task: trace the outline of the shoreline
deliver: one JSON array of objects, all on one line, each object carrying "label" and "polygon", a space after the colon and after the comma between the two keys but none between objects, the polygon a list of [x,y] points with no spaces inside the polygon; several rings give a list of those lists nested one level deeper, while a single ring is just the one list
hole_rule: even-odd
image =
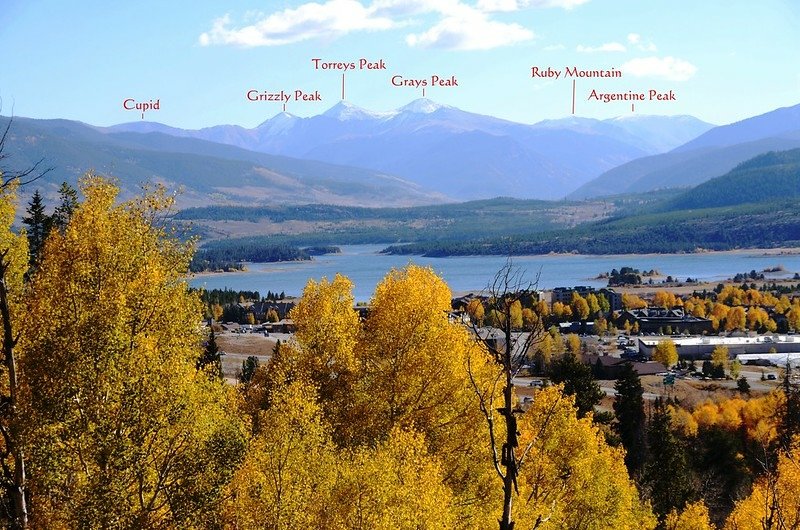
[{"label": "shoreline", "polygon": [[[525,254],[512,256],[512,258],[527,258],[538,257],[542,258],[555,257],[560,258],[572,256],[579,257],[599,257],[608,258],[616,256],[623,257],[647,257],[670,256],[713,255],[713,254],[724,255],[758,254],[754,257],[787,256],[800,256],[800,247],[759,248],[744,248],[729,250],[700,250],[693,252],[665,253],[636,253],[614,254],[551,253],[543,254]],[[185,276],[189,279],[222,276],[235,276],[255,272],[253,269],[248,268],[244,270],[189,273]],[[429,257],[416,254],[402,255],[412,259],[419,256],[427,259],[444,260],[450,258],[481,257],[504,257],[503,255],[495,254],[460,255],[446,256],[435,256]],[[311,260],[294,260],[270,262],[242,262],[248,265],[277,265],[283,263],[293,263],[312,262],[316,260],[312,258]],[[382,244],[368,244],[366,245],[337,245],[341,248],[360,246],[373,246],[378,247]],[[341,251],[338,255],[345,254]],[[377,252],[378,255],[384,255]]]}]

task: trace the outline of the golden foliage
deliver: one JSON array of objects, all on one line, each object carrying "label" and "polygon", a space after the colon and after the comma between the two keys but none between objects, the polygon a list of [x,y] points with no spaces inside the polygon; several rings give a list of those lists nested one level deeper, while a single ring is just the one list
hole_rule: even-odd
[{"label": "golden foliage", "polygon": [[644,529],[655,527],[655,520],[648,507],[640,502],[638,493],[625,468],[622,449],[608,447],[604,436],[592,422],[591,417],[577,419],[573,397],[562,394],[560,387],[554,385],[537,392],[532,405],[519,421],[520,439],[519,452],[527,451],[520,470],[519,488],[520,493],[516,511],[516,526],[524,528],[557,529],[565,528],[596,529]]},{"label": "golden foliage", "polygon": [[652,360],[663,364],[668,368],[674,365],[678,362],[678,355],[675,343],[672,340],[666,339],[658,342],[653,352]]},{"label": "golden foliage", "polygon": [[768,473],[757,481],[750,495],[737,503],[733,511],[728,518],[724,527],[727,530],[743,530],[788,529],[800,527],[800,466],[799,462],[800,452],[796,447],[790,454],[780,454],[776,471]]},{"label": "golden foliage", "polygon": [[785,397],[782,392],[773,392],[762,397],[745,400],[737,397],[716,402],[706,402],[697,407],[691,415],[695,423],[693,428],[692,422],[682,416],[681,423],[688,426],[683,430],[687,434],[696,434],[699,427],[719,427],[734,431],[743,428],[748,438],[767,448],[777,437],[777,424],[778,412]]},{"label": "golden foliage", "polygon": [[581,320],[586,320],[590,313],[590,307],[586,299],[585,299],[580,295],[577,292],[573,291],[572,296],[571,306],[573,314]]},{"label": "golden foliage", "polygon": [[664,523],[664,530],[712,530],[716,527],[710,522],[708,509],[702,501],[688,504],[680,513],[675,510],[668,514]]},{"label": "golden foliage", "polygon": [[231,481],[226,513],[229,525],[243,529],[260,528],[273,530],[316,527],[325,510],[337,477],[335,450],[315,398],[315,388],[306,383],[294,382],[277,389],[271,399],[271,409],[261,413],[260,423],[262,428],[251,442],[244,463]]},{"label": "golden foliage", "polygon": [[449,488],[444,484],[442,469],[438,461],[428,454],[424,437],[418,434],[400,429],[393,429],[388,439],[373,449],[361,448],[354,453],[341,470],[322,521],[315,528],[350,530],[392,529],[400,530],[439,529],[445,530],[457,527],[453,507],[453,496]]},{"label": "golden foliage", "polygon": [[200,349],[201,304],[197,296],[189,294],[181,275],[188,266],[189,249],[156,225],[157,214],[170,205],[171,199],[158,192],[115,207],[117,188],[103,179],[88,178],[81,182],[86,201],[77,209],[64,234],[55,233],[46,241],[41,265],[32,281],[20,347],[28,428],[33,516],[37,525],[50,528],[87,526],[148,527],[199,524],[213,515],[217,482],[227,480],[227,472],[216,468],[214,461],[205,461],[209,444],[243,444],[239,422],[229,414],[228,390],[194,368]]},{"label": "golden foliage", "polygon": [[623,307],[626,309],[641,309],[647,307],[647,304],[643,299],[636,295],[627,293],[623,293],[622,296]]},{"label": "golden foliage", "polygon": [[662,307],[667,309],[672,308],[678,305],[676,297],[674,293],[668,291],[660,290],[654,294],[653,303],[655,306]]},{"label": "golden foliage", "polygon": [[571,333],[566,336],[566,346],[568,351],[577,354],[581,353],[581,341],[577,334]]},{"label": "golden foliage", "polygon": [[481,326],[483,322],[485,314],[485,309],[480,299],[474,297],[468,304],[466,310],[468,314],[472,320],[476,325]]},{"label": "golden foliage", "polygon": [[354,350],[358,338],[360,327],[358,316],[353,309],[352,282],[338,273],[331,283],[324,278],[318,283],[310,279],[303,292],[301,302],[292,310],[290,315],[297,327],[296,340],[309,355],[305,359],[310,365],[306,368],[315,375],[312,380],[330,377],[356,369]]},{"label": "golden foliage", "polygon": [[720,345],[715,347],[711,354],[711,361],[715,366],[719,366],[726,370],[729,359],[729,349],[725,346]]}]

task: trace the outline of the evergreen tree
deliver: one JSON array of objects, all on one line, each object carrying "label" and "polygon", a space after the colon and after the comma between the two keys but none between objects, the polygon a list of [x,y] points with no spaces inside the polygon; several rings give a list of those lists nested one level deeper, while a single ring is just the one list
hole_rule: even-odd
[{"label": "evergreen tree", "polygon": [[579,360],[573,352],[566,352],[562,357],[551,364],[549,375],[553,383],[564,383],[564,394],[574,395],[579,419],[587,415],[602,398],[604,394],[592,376],[592,371],[590,367]]},{"label": "evergreen tree", "polygon": [[781,407],[778,427],[779,441],[781,448],[787,450],[791,447],[791,443],[794,436],[800,434],[800,386],[792,382],[792,368],[787,358],[782,386],[782,389],[785,395],[785,400]]},{"label": "evergreen tree", "polygon": [[65,181],[61,185],[59,189],[60,203],[56,207],[52,216],[52,226],[63,233],[73,214],[78,204],[78,192]]},{"label": "evergreen tree", "polygon": [[223,375],[221,361],[221,354],[217,345],[214,330],[212,329],[203,351],[197,363],[197,367],[199,370],[204,369],[208,366],[212,366],[212,373],[222,379]]},{"label": "evergreen tree", "polygon": [[31,268],[35,267],[39,262],[42,249],[50,229],[52,222],[50,218],[45,212],[42,196],[37,188],[30,201],[26,210],[27,216],[22,218],[22,223],[26,226],[29,249],[29,261]]},{"label": "evergreen tree", "polygon": [[247,383],[251,381],[259,365],[259,359],[254,356],[248,356],[246,360],[242,362],[242,367],[241,372],[239,376],[239,381],[242,383]]},{"label": "evergreen tree", "polygon": [[737,381],[737,388],[740,392],[745,394],[749,394],[750,390],[750,385],[745,376],[743,374]]},{"label": "evergreen tree", "polygon": [[647,438],[649,450],[649,458],[645,468],[644,484],[649,492],[649,497],[655,513],[661,521],[674,509],[681,510],[694,496],[690,471],[685,450],[680,441],[672,431],[670,414],[666,403],[659,397],[653,405],[647,432]]},{"label": "evergreen tree", "polygon": [[625,463],[631,476],[637,476],[642,469],[646,458],[646,417],[644,408],[643,389],[638,373],[634,370],[631,363],[626,363],[621,374],[615,385],[616,395],[613,408],[617,418],[616,430],[626,451]]}]

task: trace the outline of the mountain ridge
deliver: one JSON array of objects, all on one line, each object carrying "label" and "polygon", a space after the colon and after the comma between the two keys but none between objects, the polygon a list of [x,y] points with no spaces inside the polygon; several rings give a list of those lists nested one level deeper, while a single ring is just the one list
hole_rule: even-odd
[{"label": "mountain ridge", "polygon": [[694,139],[666,153],[657,154],[631,161],[609,170],[583,185],[567,197],[573,199],[580,199],[626,193],[643,192],[670,187],[693,186],[729,172],[742,162],[765,152],[786,150],[800,147],[800,104],[789,107],[783,107],[763,114],[711,129]]},{"label": "mountain ridge", "polygon": [[[123,189],[123,195],[134,195],[143,182],[161,182],[174,190],[183,188],[184,192],[178,198],[183,207],[213,203],[262,203],[266,201],[292,203],[325,202],[353,205],[394,205],[400,202],[408,205],[437,203],[448,200],[446,196],[429,192],[419,185],[382,172],[249,151],[230,145],[157,132],[140,133],[130,132],[108,133],[93,126],[68,120],[43,120],[15,117],[6,142],[7,166],[11,170],[29,167],[43,157],[47,166],[54,166],[57,170],[36,183],[54,194],[57,181],[67,180],[73,184],[85,171],[94,170],[117,177]],[[9,118],[0,117],[0,126],[5,126]]]},{"label": "mountain ridge", "polygon": [[106,132],[157,130],[166,134],[195,137],[261,152],[366,168],[398,176],[460,200],[470,200],[500,195],[513,195],[525,198],[559,199],[606,169],[674,146],[707,130],[712,126],[695,118],[654,116],[643,116],[633,121],[614,118],[607,120],[582,119],[573,123],[555,121],[526,124],[469,112],[425,98],[419,98],[394,110],[381,112],[367,110],[347,101],[340,101],[319,115],[303,118],[281,111],[252,129],[229,125],[221,125],[195,130],[176,130],[164,125],[145,125],[135,122],[105,128]]}]

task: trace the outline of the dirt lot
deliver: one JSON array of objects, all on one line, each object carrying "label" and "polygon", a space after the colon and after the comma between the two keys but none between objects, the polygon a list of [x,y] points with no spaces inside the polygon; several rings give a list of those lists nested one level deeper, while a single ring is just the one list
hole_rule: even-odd
[{"label": "dirt lot", "polygon": [[[734,397],[747,397],[736,390],[736,381],[730,380],[720,380],[676,379],[673,386],[664,387],[662,376],[653,375],[641,377],[645,401],[651,401],[659,397],[671,397],[677,399],[684,407],[692,408],[706,401],[717,401]],[[781,380],[781,372],[779,368],[773,367],[764,367],[764,374],[776,374],[776,380],[761,381],[762,367],[752,366],[743,366],[741,372],[747,379],[751,387],[750,397],[755,397],[765,394],[779,387]],[[614,394],[614,380],[602,380],[598,382],[606,395],[597,408],[603,411],[613,411]],[[522,399],[533,396],[536,389],[523,385],[515,386],[515,393]]]},{"label": "dirt lot", "polygon": [[256,356],[261,364],[267,363],[273,352],[278,337],[266,337],[261,334],[249,333],[237,333],[223,332],[216,335],[216,339],[219,349],[225,354],[222,358],[222,364],[223,372],[227,381],[234,383],[245,359],[250,356]]}]

